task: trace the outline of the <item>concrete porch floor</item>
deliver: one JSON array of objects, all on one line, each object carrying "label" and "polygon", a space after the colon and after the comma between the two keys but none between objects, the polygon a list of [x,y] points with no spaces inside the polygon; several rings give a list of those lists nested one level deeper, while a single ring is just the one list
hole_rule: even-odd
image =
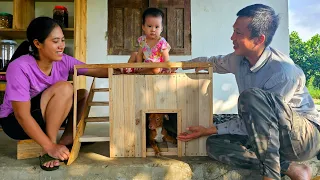
[{"label": "concrete porch floor", "polygon": [[[39,166],[39,162],[38,158],[19,160],[16,159],[16,141],[9,138],[1,130],[0,135],[0,180],[33,180],[37,179],[41,180],[46,179],[95,179],[110,179],[125,180],[129,179],[146,180],[152,179],[185,180],[191,179],[200,180],[257,180],[261,179],[259,172],[242,169],[238,169],[222,164],[207,157],[189,157],[179,158],[174,156],[170,157],[171,156],[157,158],[153,157],[141,158],[109,158],[109,143],[96,143],[82,147],[78,159],[68,167],[62,163],[59,169],[51,172],[43,171]],[[313,176],[317,176],[320,165],[316,159],[306,162],[311,165],[313,170]],[[290,179],[286,177],[285,179]]]}]

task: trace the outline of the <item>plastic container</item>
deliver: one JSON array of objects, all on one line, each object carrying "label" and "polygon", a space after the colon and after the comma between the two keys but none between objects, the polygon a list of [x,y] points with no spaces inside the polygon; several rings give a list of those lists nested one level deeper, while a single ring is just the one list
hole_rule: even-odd
[{"label": "plastic container", "polygon": [[0,56],[1,60],[0,65],[0,70],[2,70],[9,62],[16,49],[17,45],[17,43],[15,41],[11,40],[1,40],[0,43],[1,47]]},{"label": "plastic container", "polygon": [[67,28],[68,28],[68,11],[66,7],[62,6],[55,6],[54,10],[53,11],[53,19],[57,21],[62,27]]},{"label": "plastic container", "polygon": [[3,12],[1,12],[0,15],[0,28],[12,28],[12,22],[13,16],[11,14]]}]

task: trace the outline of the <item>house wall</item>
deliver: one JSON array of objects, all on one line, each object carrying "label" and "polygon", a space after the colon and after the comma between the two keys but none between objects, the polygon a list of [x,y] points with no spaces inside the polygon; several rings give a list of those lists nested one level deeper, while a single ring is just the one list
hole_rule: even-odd
[{"label": "house wall", "polygon": [[[280,25],[271,45],[289,55],[289,41],[288,18],[288,0],[236,0],[191,0],[191,11],[192,51],[191,56],[170,56],[170,61],[184,61],[195,57],[216,55],[229,53],[233,51],[230,37],[233,31],[232,26],[236,18],[236,13],[242,8],[248,5],[256,3],[261,3],[272,6],[276,12],[280,14],[281,18]],[[107,56],[107,40],[105,36],[107,30],[108,0],[88,0],[87,41],[87,63],[91,64],[106,63],[123,63],[127,61],[130,56]],[[237,113],[237,106],[238,90],[233,74],[224,75],[214,74],[213,89],[213,113]],[[101,115],[109,113],[103,108],[93,108],[92,113]],[[98,79],[97,87],[104,87],[108,86],[108,81],[104,79]],[[94,99],[108,99],[107,95],[98,95]],[[91,78],[87,79],[87,87],[90,87],[91,82]]]}]

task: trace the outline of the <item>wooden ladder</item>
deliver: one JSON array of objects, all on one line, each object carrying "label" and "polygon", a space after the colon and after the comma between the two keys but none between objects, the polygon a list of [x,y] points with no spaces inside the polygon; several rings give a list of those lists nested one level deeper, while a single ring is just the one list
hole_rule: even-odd
[{"label": "wooden ladder", "polygon": [[[75,125],[76,120],[74,117],[74,126],[73,130],[74,134],[73,133],[74,140],[73,145],[69,159],[67,165],[70,165],[78,156],[82,142],[103,142],[110,141],[110,136],[100,136],[84,135],[85,127],[86,127],[86,123],[95,122],[109,122],[109,117],[89,117],[89,113],[92,106],[109,106],[109,102],[107,101],[93,101],[94,93],[99,92],[109,92],[109,88],[95,88],[95,78],[93,78],[93,80],[89,93],[81,118],[77,125]],[[76,106],[77,102],[76,103],[77,96],[75,92],[74,102],[74,106]],[[76,113],[75,111],[74,114]]]}]

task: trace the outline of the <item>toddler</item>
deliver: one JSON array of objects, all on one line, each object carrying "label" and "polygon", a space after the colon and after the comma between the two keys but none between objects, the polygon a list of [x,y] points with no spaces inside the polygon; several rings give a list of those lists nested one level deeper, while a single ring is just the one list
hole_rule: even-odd
[{"label": "toddler", "polygon": [[[164,13],[160,9],[156,8],[149,8],[144,11],[142,18],[142,29],[145,35],[138,38],[139,48],[138,52],[132,53],[127,63],[143,62],[147,63],[154,62],[165,62],[169,61],[169,56],[170,46],[164,38],[160,36],[163,29],[162,22],[163,16],[164,18]],[[169,73],[170,71],[169,69],[159,68],[124,68],[120,70],[123,73],[135,73],[152,74],[165,73]]]}]

